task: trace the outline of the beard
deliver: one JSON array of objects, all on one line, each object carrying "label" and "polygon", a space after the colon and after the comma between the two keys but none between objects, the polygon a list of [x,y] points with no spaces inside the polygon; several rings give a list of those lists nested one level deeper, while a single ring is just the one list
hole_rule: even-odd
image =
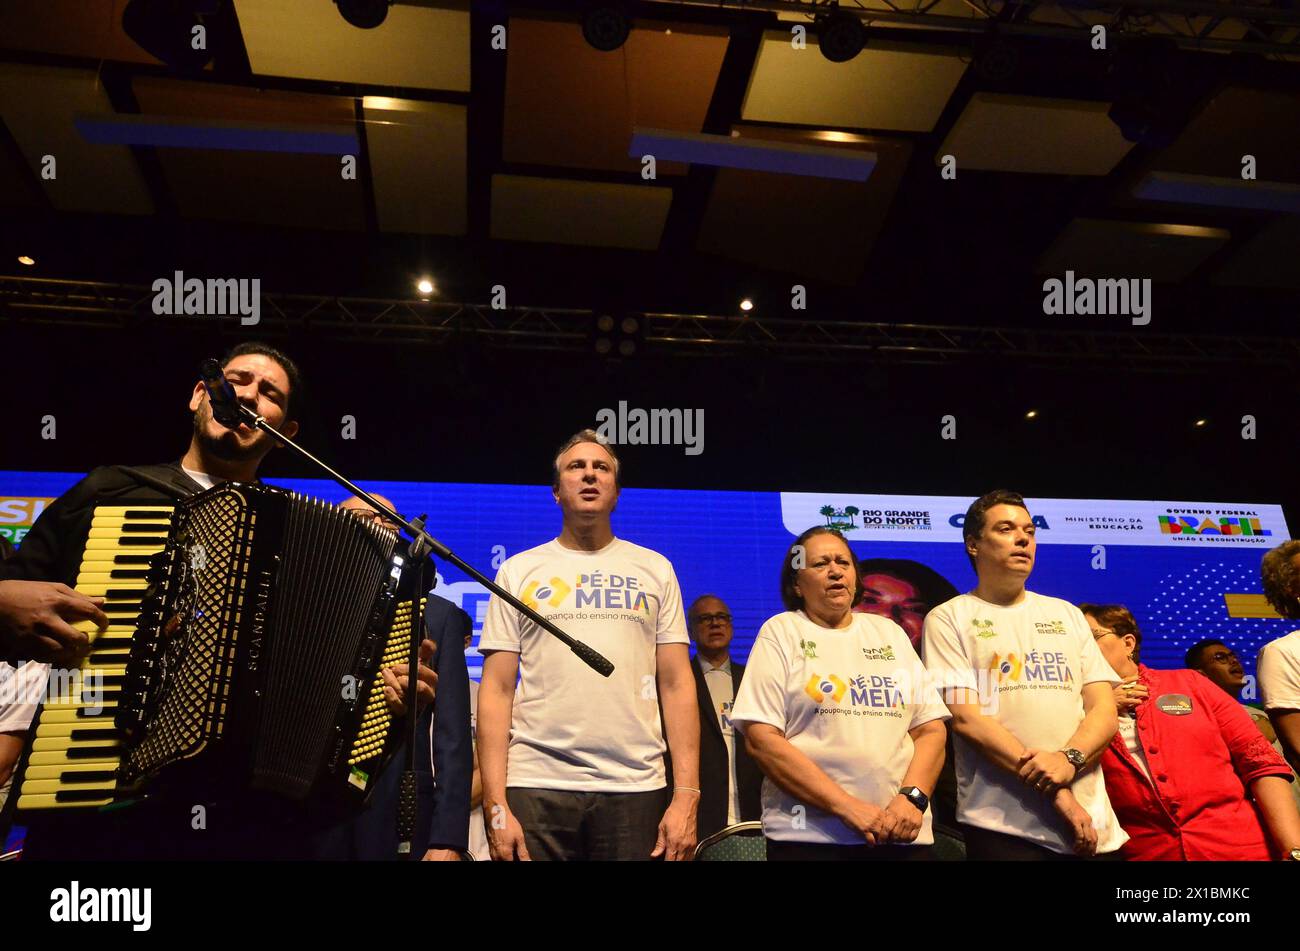
[{"label": "beard", "polygon": [[235,431],[222,428],[220,434],[214,437],[209,430],[209,424],[213,419],[209,405],[205,401],[193,415],[193,428],[195,439],[203,452],[217,459],[228,462],[243,462],[260,459],[268,450],[265,444],[266,438],[261,432],[254,441],[246,445],[241,444]]}]

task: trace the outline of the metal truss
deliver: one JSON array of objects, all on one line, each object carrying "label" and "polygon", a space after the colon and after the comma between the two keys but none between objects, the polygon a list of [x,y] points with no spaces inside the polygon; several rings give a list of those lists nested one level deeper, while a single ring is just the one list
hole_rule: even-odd
[{"label": "metal truss", "polygon": [[[1226,52],[1239,51],[1300,57],[1300,11],[1287,0],[1221,0],[991,0],[962,0],[971,13],[967,18],[936,12],[941,0],[841,0],[838,9],[858,16],[867,26],[874,22],[967,33],[986,33],[995,22],[999,35],[1020,35],[1071,39],[1087,45],[1093,25],[1102,24],[1119,36],[1146,34],[1166,36],[1182,48]],[[810,19],[835,7],[829,0],[651,0],[653,6],[745,10],[805,15]]]},{"label": "metal truss", "polygon": [[[823,363],[871,363],[957,365],[992,356],[1016,358],[1026,364],[1062,367],[1088,366],[1141,371],[1192,373],[1227,367],[1300,369],[1300,339],[1152,333],[1143,328],[1108,331],[1044,328],[929,325],[802,318],[634,312],[619,314],[643,317],[645,323],[640,356],[709,357],[768,355],[773,358]],[[232,331],[275,337],[308,333],[315,339],[356,340],[441,346],[480,345],[497,348],[594,353],[595,310],[537,307],[494,308],[476,303],[332,297],[267,293],[261,295],[260,323],[255,328],[241,326],[237,316],[173,316],[153,314],[154,291],[143,286],[0,275],[0,316],[5,323],[110,328],[131,332],[164,330],[168,326],[210,326],[218,320]]]}]

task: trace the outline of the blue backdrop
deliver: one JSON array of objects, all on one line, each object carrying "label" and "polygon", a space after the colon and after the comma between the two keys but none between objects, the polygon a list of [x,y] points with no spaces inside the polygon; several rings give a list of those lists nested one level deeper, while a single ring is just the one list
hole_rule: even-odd
[{"label": "blue backdrop", "polygon": [[[1041,544],[1030,588],[1075,602],[1120,602],[1131,608],[1144,632],[1143,659],[1153,667],[1181,667],[1185,647],[1204,637],[1220,637],[1236,650],[1251,675],[1259,646],[1293,629],[1293,623],[1277,619],[1229,617],[1224,593],[1260,593],[1259,548],[1127,544],[1107,546],[1105,570],[1095,570],[1093,545]],[[762,621],[782,610],[777,584],[780,562],[793,536],[783,523],[780,493],[764,492],[625,489],[613,519],[616,534],[664,553],[674,564],[686,603],[701,593],[716,593],[731,606],[736,634],[732,656],[743,660]],[[427,512],[432,533],[491,578],[503,558],[552,539],[560,528],[559,513],[548,486],[367,482],[365,488],[387,495],[408,516]],[[36,499],[54,498],[80,478],[79,474],[0,471],[0,532],[20,539]],[[907,558],[930,565],[962,592],[973,586],[974,576],[958,541],[852,541],[858,557]],[[476,643],[486,606],[487,592],[452,567],[440,566],[438,593],[461,605],[474,618]],[[335,502],[346,493],[327,481],[286,479],[274,484]],[[480,657],[470,653],[471,673],[477,677]]]}]

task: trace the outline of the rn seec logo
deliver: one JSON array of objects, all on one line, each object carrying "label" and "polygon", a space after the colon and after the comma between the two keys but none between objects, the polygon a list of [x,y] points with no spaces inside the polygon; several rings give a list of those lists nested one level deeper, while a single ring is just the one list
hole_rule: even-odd
[{"label": "rn seec logo", "polygon": [[129,923],[136,932],[151,930],[152,888],[103,888],[83,887],[74,879],[68,888],[57,888],[51,891],[50,921],[57,923]]}]

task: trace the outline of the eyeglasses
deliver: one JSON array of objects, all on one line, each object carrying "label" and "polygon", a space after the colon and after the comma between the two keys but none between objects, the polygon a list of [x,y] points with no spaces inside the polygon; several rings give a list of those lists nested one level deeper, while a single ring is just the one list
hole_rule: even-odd
[{"label": "eyeglasses", "polygon": [[1240,661],[1233,651],[1217,651],[1210,656],[1210,660],[1217,663],[1222,663],[1226,661]]},{"label": "eyeglasses", "polygon": [[696,615],[694,619],[695,623],[702,623],[706,624],[716,620],[722,623],[730,623],[732,620],[732,615],[724,612],[716,612],[718,613]]},{"label": "eyeglasses", "polygon": [[350,509],[353,515],[364,520],[370,520],[378,522],[383,526],[396,530],[398,526],[390,520],[384,513],[372,510],[364,509]]}]

